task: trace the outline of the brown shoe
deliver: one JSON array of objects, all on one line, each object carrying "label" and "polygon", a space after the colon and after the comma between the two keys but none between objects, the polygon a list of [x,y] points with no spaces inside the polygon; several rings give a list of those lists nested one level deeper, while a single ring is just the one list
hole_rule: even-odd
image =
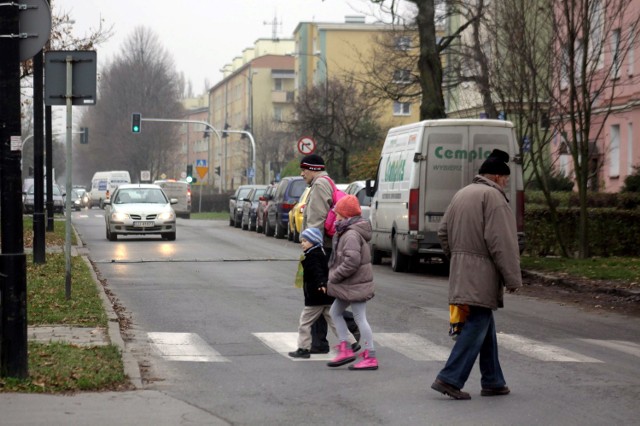
[{"label": "brown shoe", "polygon": [[444,382],[439,379],[436,379],[431,386],[431,388],[445,395],[447,395],[454,399],[459,400],[468,400],[472,397],[467,393],[462,391],[458,388]]},{"label": "brown shoe", "polygon": [[502,386],[504,387],[496,388],[490,388],[482,389],[481,392],[481,396],[497,396],[506,395],[510,393],[510,389],[506,386]]}]

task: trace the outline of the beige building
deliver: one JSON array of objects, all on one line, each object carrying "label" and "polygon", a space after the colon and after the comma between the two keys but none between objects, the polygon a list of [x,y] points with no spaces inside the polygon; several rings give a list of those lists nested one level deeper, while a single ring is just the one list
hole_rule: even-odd
[{"label": "beige building", "polygon": [[[293,70],[294,58],[284,54],[293,50],[293,40],[258,40],[252,48],[246,50],[223,69],[224,79],[209,90],[209,118],[211,124],[222,132],[226,129],[230,131],[219,139],[214,135],[211,140],[211,157],[210,168],[220,167],[220,176],[216,175],[214,185],[221,191],[233,190],[242,184],[252,183],[263,183],[271,181],[278,170],[280,157],[277,152],[278,147],[289,140],[292,147],[294,143],[286,131],[286,121],[291,119],[293,111],[294,70]],[[255,149],[249,138],[237,131],[250,131],[254,138]]]},{"label": "beige building", "polygon": [[[295,49],[293,55],[296,59],[296,91],[310,85],[324,85],[329,80],[339,79],[344,80],[352,76],[362,77],[367,72],[366,65],[370,61],[378,42],[381,32],[394,30],[391,26],[384,24],[366,24],[363,16],[347,16],[344,23],[300,22],[294,31]],[[408,123],[418,121],[419,117],[419,104],[410,102],[397,102],[386,100],[380,104],[380,124],[383,129]],[[411,49],[414,41],[400,36],[396,43],[398,49]]]}]

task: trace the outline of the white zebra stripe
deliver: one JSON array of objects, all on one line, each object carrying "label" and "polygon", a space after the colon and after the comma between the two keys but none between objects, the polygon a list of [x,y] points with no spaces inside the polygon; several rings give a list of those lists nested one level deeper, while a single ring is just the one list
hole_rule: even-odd
[{"label": "white zebra stripe", "polygon": [[578,362],[601,363],[600,360],[583,355],[552,345],[544,343],[517,335],[512,335],[504,333],[497,333],[499,346],[523,355],[546,362]]},{"label": "white zebra stripe", "polygon": [[201,337],[194,333],[149,332],[147,334],[152,343],[159,352],[163,358],[169,361],[211,362],[228,362],[229,360],[222,356],[208,345]]}]

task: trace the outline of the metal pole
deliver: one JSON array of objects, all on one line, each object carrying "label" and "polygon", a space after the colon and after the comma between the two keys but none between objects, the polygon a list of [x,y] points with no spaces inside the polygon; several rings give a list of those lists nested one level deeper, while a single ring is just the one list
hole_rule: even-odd
[{"label": "metal pole", "polygon": [[[21,150],[19,43],[17,38],[0,38],[0,85],[1,89],[0,104],[0,197],[1,201],[0,222],[1,247],[0,264],[0,375],[5,377],[28,378],[27,323],[27,307],[26,256],[24,251],[22,205]],[[0,34],[16,34],[20,32],[18,4],[14,3],[0,13]]]},{"label": "metal pole", "polygon": [[71,203],[72,181],[72,155],[71,151],[72,147],[72,85],[73,55],[67,55],[66,60],[66,185],[65,210],[66,219],[65,228],[65,295],[68,301],[71,297]]},{"label": "metal pole", "polygon": [[33,231],[34,235],[33,240],[33,262],[36,264],[43,264],[46,260],[46,256],[44,194],[44,149],[43,126],[44,122],[43,117],[43,51],[41,50],[34,56],[33,63],[33,80],[34,135],[33,154],[34,176],[34,190]]}]

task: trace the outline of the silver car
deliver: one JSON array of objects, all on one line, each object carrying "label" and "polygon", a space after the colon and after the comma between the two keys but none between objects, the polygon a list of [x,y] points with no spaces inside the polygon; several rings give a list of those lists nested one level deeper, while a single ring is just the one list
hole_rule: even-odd
[{"label": "silver car", "polygon": [[156,234],[165,239],[172,241],[176,239],[176,215],[171,205],[178,203],[177,199],[168,199],[160,186],[152,184],[121,184],[113,193],[108,200],[104,200],[105,206],[106,236],[109,241],[116,241],[118,235],[135,235]]},{"label": "silver car", "polygon": [[[64,213],[65,201],[64,194],[58,185],[53,184],[52,188],[52,192],[53,208],[54,213]],[[23,200],[23,209],[24,213],[34,213],[34,198],[35,185],[31,185],[27,192],[25,194]],[[46,208],[46,185],[44,188],[44,202]]]},{"label": "silver car", "polygon": [[353,195],[357,197],[362,211],[362,217],[369,220],[370,216],[371,197],[366,195],[365,181],[354,181],[348,185],[348,186],[344,191],[345,193]]}]

